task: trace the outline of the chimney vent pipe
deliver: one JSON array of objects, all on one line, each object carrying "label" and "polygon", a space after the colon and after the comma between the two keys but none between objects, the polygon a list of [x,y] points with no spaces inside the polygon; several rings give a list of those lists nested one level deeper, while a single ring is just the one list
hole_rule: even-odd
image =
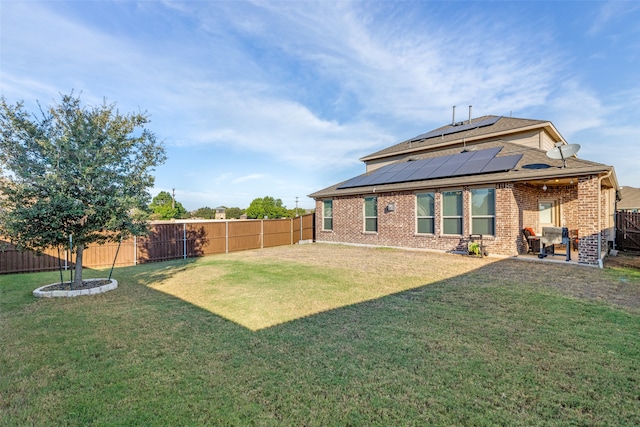
[{"label": "chimney vent pipe", "polygon": [[455,112],[456,106],[453,106],[452,109],[453,109],[452,116],[452,126],[455,126]]},{"label": "chimney vent pipe", "polygon": [[469,119],[468,123],[470,124],[471,123],[472,115],[472,105],[469,105]]}]

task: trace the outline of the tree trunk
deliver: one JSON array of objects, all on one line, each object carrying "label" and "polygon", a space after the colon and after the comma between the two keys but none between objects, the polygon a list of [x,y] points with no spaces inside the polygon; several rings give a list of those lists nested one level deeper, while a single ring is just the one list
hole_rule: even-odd
[{"label": "tree trunk", "polygon": [[78,289],[82,284],[83,279],[82,278],[82,274],[83,254],[84,246],[85,245],[81,244],[77,246],[76,250],[75,271],[75,275],[73,283],[73,288]]}]

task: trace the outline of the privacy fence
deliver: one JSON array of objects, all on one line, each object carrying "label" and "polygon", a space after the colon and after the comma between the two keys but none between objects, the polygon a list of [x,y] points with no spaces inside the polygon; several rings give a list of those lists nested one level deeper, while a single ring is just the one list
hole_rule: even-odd
[{"label": "privacy fence", "polygon": [[[294,244],[303,241],[314,240],[314,214],[309,214],[291,219],[259,220],[243,220],[183,222],[155,222],[151,224],[149,235],[142,237],[135,237],[122,241],[118,250],[118,242],[86,248],[83,255],[83,265],[88,268],[110,267],[115,261],[115,266],[127,266],[174,259],[183,259],[208,255]],[[0,274],[8,273],[44,271],[73,268],[75,256],[66,250],[50,249],[39,255],[29,251],[20,251],[6,240],[0,238]]]},{"label": "privacy fence", "polygon": [[616,247],[623,250],[640,251],[640,213],[624,212],[618,211],[616,214]]}]

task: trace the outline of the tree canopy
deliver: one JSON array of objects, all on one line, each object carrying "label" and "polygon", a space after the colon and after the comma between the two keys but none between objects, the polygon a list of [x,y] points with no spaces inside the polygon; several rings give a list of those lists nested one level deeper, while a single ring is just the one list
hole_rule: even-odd
[{"label": "tree canopy", "polygon": [[22,102],[10,106],[4,97],[0,98],[0,183],[0,232],[23,248],[39,251],[49,247],[67,247],[76,252],[76,268],[75,285],[82,282],[82,254],[85,247],[110,241],[116,241],[131,234],[138,235],[146,232],[147,218],[144,212],[149,199],[148,189],[154,184],[153,169],[166,160],[163,146],[146,126],[150,121],[146,113],[121,114],[113,104],[103,103],[97,106],[84,106],[79,97],[72,94],[62,96],[61,102],[40,110],[40,114],[31,114],[26,111]]},{"label": "tree canopy", "polygon": [[248,218],[257,219],[261,219],[266,217],[270,219],[288,217],[288,212],[281,199],[275,199],[269,195],[262,198],[255,198],[245,212]]},{"label": "tree canopy", "polygon": [[207,206],[206,207],[202,207],[197,209],[196,210],[191,212],[191,216],[195,218],[210,219],[215,219],[216,210]]},{"label": "tree canopy", "polygon": [[181,203],[174,200],[171,194],[165,191],[161,191],[158,195],[154,197],[149,207],[153,213],[152,214],[152,219],[162,220],[175,219],[181,219],[189,217],[188,213]]},{"label": "tree canopy", "polygon": [[245,212],[245,210],[238,207],[230,207],[225,209],[225,217],[228,219],[239,219]]}]

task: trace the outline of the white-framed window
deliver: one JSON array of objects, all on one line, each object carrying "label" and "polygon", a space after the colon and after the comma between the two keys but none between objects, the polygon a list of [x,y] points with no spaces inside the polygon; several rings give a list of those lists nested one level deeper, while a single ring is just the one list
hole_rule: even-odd
[{"label": "white-framed window", "polygon": [[373,196],[374,197],[364,197],[364,213],[365,221],[364,228],[365,232],[377,232],[378,215],[377,202],[377,197]]},{"label": "white-framed window", "polygon": [[485,188],[481,189],[471,189],[471,234],[495,235],[495,189],[491,188]]},{"label": "white-framed window", "polygon": [[462,235],[463,231],[463,211],[462,207],[463,195],[461,190],[449,191],[442,192],[442,233],[446,235]]},{"label": "white-framed window", "polygon": [[557,201],[550,199],[544,200],[538,200],[539,210],[539,217],[540,227],[553,227],[558,226]]},{"label": "white-framed window", "polygon": [[435,196],[433,192],[424,193],[416,194],[416,204],[417,226],[417,234],[434,234],[435,230],[434,225],[434,216],[435,212],[434,205],[434,200]]},{"label": "white-framed window", "polygon": [[333,230],[333,213],[332,200],[328,199],[323,201],[323,230],[328,231]]}]

